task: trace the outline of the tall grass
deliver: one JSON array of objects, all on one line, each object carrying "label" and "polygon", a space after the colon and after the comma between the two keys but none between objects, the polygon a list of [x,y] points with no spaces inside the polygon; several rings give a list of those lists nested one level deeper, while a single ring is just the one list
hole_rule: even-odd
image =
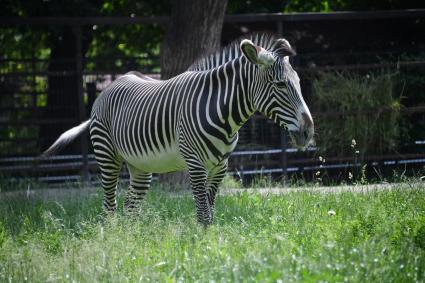
[{"label": "tall grass", "polygon": [[396,190],[371,192],[366,194],[352,193],[325,194],[301,192],[278,196],[264,196],[244,193],[237,196],[220,196],[217,203],[215,223],[206,230],[196,223],[193,200],[188,196],[177,197],[154,190],[149,193],[139,216],[134,218],[123,216],[120,210],[116,216],[101,216],[101,194],[81,195],[54,201],[46,201],[17,196],[0,199],[0,282],[7,282],[189,282],[197,281],[244,282],[325,282],[423,282],[425,278],[425,191],[419,187],[411,188],[406,183]]}]

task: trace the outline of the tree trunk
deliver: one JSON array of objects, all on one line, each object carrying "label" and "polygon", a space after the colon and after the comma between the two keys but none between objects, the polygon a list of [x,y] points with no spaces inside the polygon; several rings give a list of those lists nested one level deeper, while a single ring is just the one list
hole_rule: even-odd
[{"label": "tree trunk", "polygon": [[215,51],[220,47],[221,34],[225,12],[227,4],[227,0],[179,0],[173,2],[171,18],[167,32],[161,47],[161,79],[167,79],[184,72],[197,58]]},{"label": "tree trunk", "polygon": [[[214,52],[220,47],[222,26],[228,0],[177,0],[173,2],[172,12],[168,29],[161,47],[161,56],[160,60],[161,68],[161,79],[168,79],[182,73],[197,59],[204,55]],[[171,173],[160,176],[161,182],[182,186],[188,182],[187,174],[178,172],[179,173]]]}]

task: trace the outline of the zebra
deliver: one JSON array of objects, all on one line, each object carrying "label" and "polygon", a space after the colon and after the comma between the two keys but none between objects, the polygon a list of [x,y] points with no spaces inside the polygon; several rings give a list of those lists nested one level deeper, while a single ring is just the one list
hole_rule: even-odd
[{"label": "zebra", "polygon": [[257,34],[242,40],[237,40],[213,54],[204,57],[195,62],[187,71],[168,80],[157,80],[136,72],[130,72],[120,77],[110,84],[99,96],[93,104],[90,119],[62,134],[54,144],[44,152],[44,156],[52,155],[65,145],[69,143],[88,128],[96,159],[100,169],[101,181],[104,192],[103,208],[108,212],[114,212],[116,208],[116,190],[117,180],[124,161],[127,165],[131,180],[124,203],[125,211],[132,212],[137,210],[149,187],[153,173],[162,173],[175,171],[188,170],[190,183],[195,203],[197,219],[199,223],[207,225],[212,223],[216,197],[219,186],[226,173],[230,153],[235,149],[238,139],[238,131],[254,113],[258,111],[288,131],[293,143],[303,150],[313,142],[314,128],[313,119],[301,93],[299,77],[289,62],[289,56],[294,56],[295,52],[287,40],[266,34]]}]

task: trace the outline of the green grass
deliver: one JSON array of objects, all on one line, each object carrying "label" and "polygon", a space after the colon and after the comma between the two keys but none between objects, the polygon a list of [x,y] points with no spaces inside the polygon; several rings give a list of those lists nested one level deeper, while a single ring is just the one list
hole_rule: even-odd
[{"label": "green grass", "polygon": [[[87,196],[83,194],[56,201],[46,201],[21,197],[0,198],[0,282],[172,282],[176,281],[263,282],[344,282],[425,282],[425,191],[419,187],[411,189],[407,183],[396,190],[363,194],[349,193],[327,194],[299,192],[278,196],[267,196],[244,194],[236,196],[220,196],[217,203],[215,223],[206,230],[196,223],[194,215],[194,203],[189,196],[173,197],[154,189],[149,194],[139,217],[133,219],[123,216],[121,211],[114,217],[101,217],[101,193]],[[329,210],[335,210],[336,216],[327,215]]]}]

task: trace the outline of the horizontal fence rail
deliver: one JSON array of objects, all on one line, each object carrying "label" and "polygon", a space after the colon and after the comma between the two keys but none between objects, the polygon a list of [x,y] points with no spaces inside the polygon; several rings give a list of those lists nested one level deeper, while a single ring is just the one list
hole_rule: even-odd
[{"label": "horizontal fence rail", "polygon": [[[358,12],[354,11],[332,12],[325,13],[321,12],[291,13],[260,13],[254,14],[226,15],[224,21],[229,23],[270,22],[276,21],[287,22],[322,21],[336,20],[341,21],[354,20],[377,19],[406,18],[410,18],[425,17],[425,9],[408,9],[404,10],[374,11],[364,11]],[[0,25],[90,25],[118,25],[141,24],[165,24],[169,21],[169,17],[165,16],[147,16],[143,17],[135,16],[127,17],[63,17],[59,18],[45,17],[30,18],[20,17],[4,17],[0,18]]]},{"label": "horizontal fence rail", "polygon": [[[292,154],[300,153],[299,149],[295,148],[289,148],[285,149],[277,148],[273,149],[249,150],[242,150],[233,152],[230,156],[229,165],[229,175],[241,177],[251,175],[282,174],[302,172],[316,172],[319,170],[331,170],[352,168],[359,167],[366,165],[371,166],[392,166],[412,164],[421,165],[425,164],[425,153],[419,154],[378,155],[370,156],[359,162],[356,157],[336,158],[325,158],[320,157],[302,159],[296,158],[291,158]],[[16,157],[0,158],[0,172],[14,174],[25,171],[35,173],[40,172],[45,173],[44,176],[35,177],[37,181],[50,183],[66,181],[70,182],[75,181],[82,181],[82,175],[62,174],[59,172],[68,172],[76,170],[77,172],[83,168],[83,155],[77,154],[75,155],[60,155],[42,159],[30,156],[24,157]],[[271,167],[266,167],[260,162],[252,162],[250,166],[248,162],[239,162],[235,163],[235,158],[246,158],[251,159],[255,157],[269,157],[275,160],[274,156],[278,156],[283,153],[288,154],[288,166],[286,169],[279,167],[278,169],[279,162],[274,162]],[[94,174],[91,179],[96,180],[95,176],[98,169],[94,154],[88,154],[88,164],[90,171]],[[305,153],[317,153],[317,147],[309,147]],[[124,169],[122,173],[122,177],[129,178],[128,172]],[[425,145],[425,141],[414,141],[415,144]],[[50,172],[54,173],[54,176],[48,176]]]}]

